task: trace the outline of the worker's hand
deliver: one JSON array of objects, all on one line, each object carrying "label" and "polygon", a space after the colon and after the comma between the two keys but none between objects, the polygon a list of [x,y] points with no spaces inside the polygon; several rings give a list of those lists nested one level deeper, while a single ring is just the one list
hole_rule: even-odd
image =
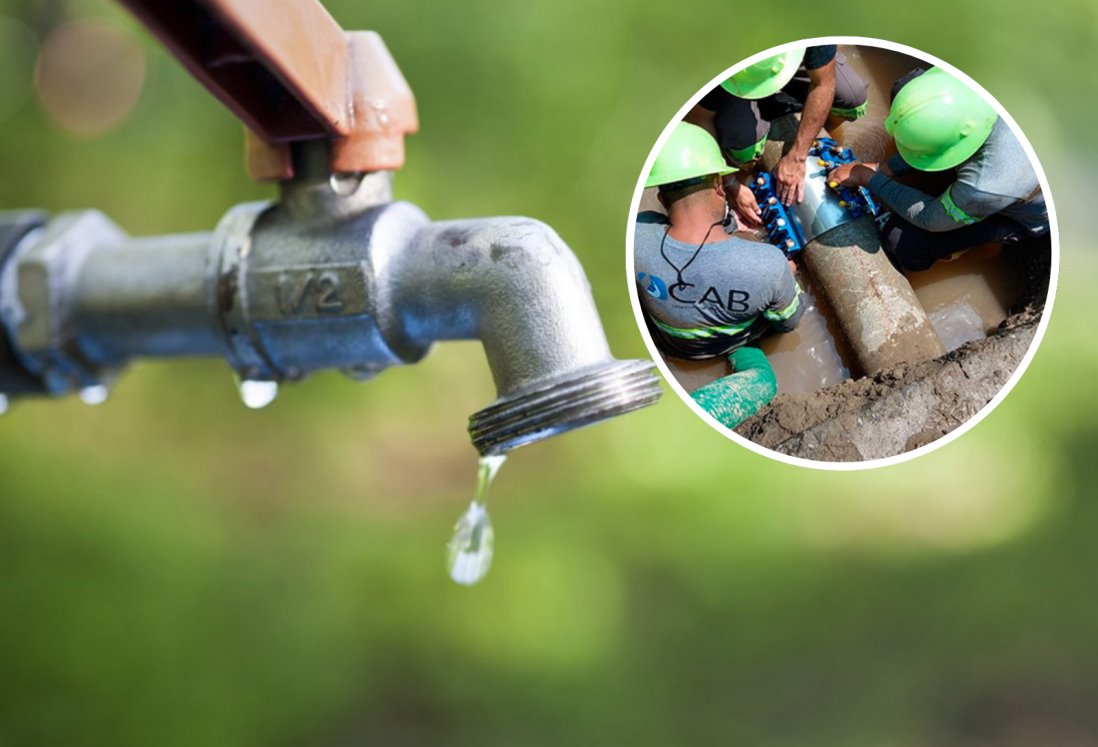
[{"label": "worker's hand", "polygon": [[734,183],[727,187],[733,190],[732,208],[740,225],[749,229],[755,229],[762,226],[761,213],[754,195],[750,189],[738,183]]},{"label": "worker's hand", "polygon": [[835,188],[839,186],[844,186],[853,188],[864,187],[868,185],[869,181],[876,172],[876,164],[865,164],[858,162],[839,165],[828,173],[827,179],[829,187]]},{"label": "worker's hand", "polygon": [[804,197],[805,159],[803,155],[799,158],[791,151],[779,161],[775,174],[775,181],[777,194],[782,203],[787,206],[801,202]]}]

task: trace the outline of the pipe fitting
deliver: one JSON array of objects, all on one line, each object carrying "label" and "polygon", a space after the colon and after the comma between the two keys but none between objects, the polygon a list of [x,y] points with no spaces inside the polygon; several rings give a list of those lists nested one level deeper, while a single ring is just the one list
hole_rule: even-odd
[{"label": "pipe fitting", "polygon": [[793,204],[792,209],[798,222],[805,245],[840,225],[852,222],[856,219],[847,208],[840,204],[838,196],[827,185],[828,167],[821,165],[818,156],[810,153],[805,160],[804,198],[802,202]]},{"label": "pipe fitting", "polygon": [[76,307],[76,299],[81,272],[89,257],[101,249],[122,242],[126,235],[98,210],[62,214],[25,238],[5,264],[0,282],[0,317],[20,361],[32,374],[40,379],[48,393],[57,395],[99,384],[113,376],[112,368],[88,354],[81,342]]},{"label": "pipe fitting", "polygon": [[0,414],[7,409],[8,395],[40,394],[44,392],[44,382],[30,371],[19,357],[3,320],[7,315],[16,313],[15,309],[3,309],[5,299],[17,299],[17,282],[14,273],[6,273],[4,268],[10,266],[7,260],[29,241],[33,241],[33,235],[41,231],[47,219],[45,214],[40,211],[20,211],[0,212]]}]

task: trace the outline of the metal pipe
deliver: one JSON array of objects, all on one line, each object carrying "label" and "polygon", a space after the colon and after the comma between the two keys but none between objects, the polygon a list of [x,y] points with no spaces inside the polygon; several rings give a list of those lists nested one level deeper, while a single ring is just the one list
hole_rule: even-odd
[{"label": "metal pipe", "polygon": [[[834,315],[862,373],[872,375],[904,363],[915,363],[945,355],[945,350],[926,313],[906,278],[894,268],[881,246],[880,236],[872,217],[864,215],[857,219],[850,219],[813,165],[806,163],[806,201],[796,208],[807,242],[801,253],[807,270]],[[761,160],[763,167],[772,171],[796,133],[797,121],[792,115],[772,122],[770,138]],[[836,210],[846,215],[845,220]]]},{"label": "metal pipe", "polygon": [[208,276],[211,233],[195,233],[182,235],[135,239],[91,253],[81,268],[74,287],[72,314],[79,346],[90,360],[103,365],[119,365],[134,357],[162,357],[224,355],[225,346],[208,303]]},{"label": "metal pipe", "polygon": [[[12,265],[6,261],[9,257],[18,252],[21,246],[40,232],[47,220],[46,214],[40,211],[0,211],[0,322],[16,311],[7,300],[15,298],[17,285],[15,275],[3,270]],[[27,369],[5,331],[4,324],[0,323],[0,414],[8,409],[8,395],[44,394],[44,382]]]},{"label": "metal pipe", "polygon": [[827,170],[814,155],[808,155],[805,160],[804,198],[802,202],[793,205],[793,211],[798,221],[805,244],[841,225],[855,221],[849,211],[839,204],[839,200],[827,185]]}]

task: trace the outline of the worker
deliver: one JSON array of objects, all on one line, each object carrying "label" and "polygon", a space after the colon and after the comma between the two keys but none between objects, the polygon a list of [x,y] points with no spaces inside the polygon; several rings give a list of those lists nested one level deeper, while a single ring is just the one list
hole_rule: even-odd
[{"label": "worker", "polygon": [[[771,122],[779,117],[801,111],[797,134],[775,169],[775,186],[778,197],[786,206],[802,201],[804,196],[805,162],[808,152],[830,115],[849,121],[865,115],[868,83],[851,69],[835,44],[790,50],[760,61],[736,73],[706,94],[684,119],[705,129],[716,138],[730,165],[741,166],[759,159],[766,144]],[[751,205],[736,205],[737,213],[750,228],[756,225]]]},{"label": "worker", "polygon": [[[881,224],[885,249],[902,270],[923,270],[966,249],[995,241],[1010,244],[1049,241],[1049,217],[1037,176],[1024,148],[1004,121],[978,93],[943,69],[935,68],[912,77],[896,92],[884,128],[894,137],[898,154],[885,163],[855,163],[843,165],[830,172],[829,183],[865,188],[892,212]],[[955,171],[953,182],[936,198],[895,179],[916,170],[926,172]]]},{"label": "worker", "polygon": [[[656,159],[645,186],[659,188],[658,198],[668,214],[648,210],[638,215],[635,228],[635,269],[641,305],[659,349],[669,355],[692,360],[725,356],[768,331],[789,332],[796,327],[803,311],[800,290],[784,254],[773,245],[741,239],[726,232],[731,216],[722,177],[736,170],[726,164],[714,139],[700,127],[678,122]],[[748,189],[733,182],[733,189]]]}]

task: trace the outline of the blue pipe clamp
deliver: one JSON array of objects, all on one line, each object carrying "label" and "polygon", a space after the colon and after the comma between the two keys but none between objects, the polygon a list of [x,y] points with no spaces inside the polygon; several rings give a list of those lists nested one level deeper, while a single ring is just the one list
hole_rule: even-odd
[{"label": "blue pipe clamp", "polygon": [[877,216],[879,207],[865,188],[852,189],[845,187],[824,188],[821,178],[839,165],[855,162],[856,158],[850,148],[841,148],[832,138],[821,138],[814,142],[806,159],[806,186],[811,188],[811,199],[804,204],[788,207],[782,204],[776,192],[772,175],[766,172],[757,173],[750,186],[757,202],[769,241],[789,256],[803,249],[808,242],[835,225],[857,219],[866,213]]}]

